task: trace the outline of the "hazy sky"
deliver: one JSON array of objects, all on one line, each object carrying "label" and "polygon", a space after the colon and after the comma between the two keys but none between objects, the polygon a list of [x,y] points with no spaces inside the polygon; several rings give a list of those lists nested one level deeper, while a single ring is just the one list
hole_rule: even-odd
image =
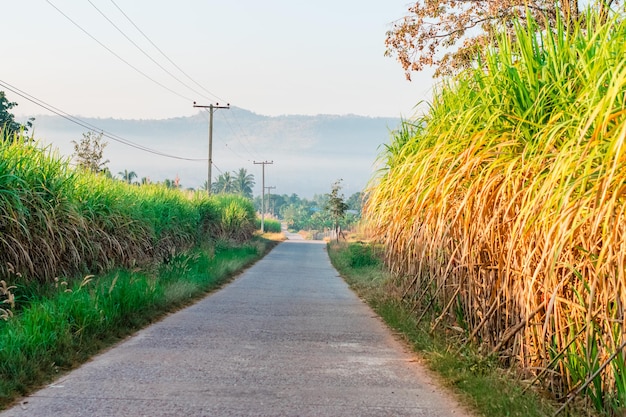
[{"label": "hazy sky", "polygon": [[[429,74],[415,75],[412,82],[406,81],[402,69],[394,58],[384,57],[385,34],[392,22],[405,14],[407,0],[319,0],[312,2],[293,0],[49,0],[3,0],[1,5],[3,37],[1,51],[0,81],[8,83],[70,114],[85,116],[127,118],[167,118],[196,114],[192,103],[224,102],[265,115],[294,114],[355,114],[371,116],[411,116],[417,103],[429,97],[432,81]],[[56,10],[50,2],[94,37],[132,65],[174,93],[145,78],[102,47]],[[48,113],[7,90],[8,99],[20,103],[13,111],[17,116]],[[185,86],[161,69],[130,42],[97,11],[96,6],[163,68],[193,89]],[[191,77],[191,81],[158,52],[121,13],[116,4],[171,60]],[[209,96],[194,81],[213,94]]]}]

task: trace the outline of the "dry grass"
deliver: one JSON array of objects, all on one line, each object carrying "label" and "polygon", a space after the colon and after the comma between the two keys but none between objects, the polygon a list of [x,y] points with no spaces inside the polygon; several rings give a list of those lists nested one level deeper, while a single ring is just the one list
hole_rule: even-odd
[{"label": "dry grass", "polygon": [[432,330],[445,323],[463,329],[469,342],[477,343],[497,355],[504,363],[518,366],[530,376],[535,375],[557,397],[564,397],[577,386],[597,408],[616,408],[626,406],[626,371],[623,354],[613,355],[623,349],[626,299],[626,152],[626,60],[626,24],[618,19],[605,24],[591,17],[589,28],[566,31],[562,26],[541,36],[519,29],[515,43],[503,37],[482,68],[464,73],[437,93],[429,114],[411,123],[405,123],[383,156],[385,168],[369,190],[365,215],[376,238],[386,245],[386,262],[400,278],[397,282],[404,300],[437,314]]}]

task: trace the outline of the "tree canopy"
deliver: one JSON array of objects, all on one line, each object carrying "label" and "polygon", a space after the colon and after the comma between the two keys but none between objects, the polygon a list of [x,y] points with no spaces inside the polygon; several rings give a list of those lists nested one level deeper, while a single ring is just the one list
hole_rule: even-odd
[{"label": "tree canopy", "polygon": [[17,103],[8,101],[4,91],[0,91],[0,133],[4,133],[5,137],[12,138],[16,133],[27,132],[32,126],[32,122],[35,118],[30,118],[25,124],[21,124],[15,121],[14,115],[9,111],[13,108],[17,106]]},{"label": "tree canopy", "polygon": [[[420,71],[429,65],[436,68],[435,76],[452,74],[470,65],[484,50],[496,31],[505,30],[512,33],[515,19],[524,24],[528,15],[544,26],[538,30],[554,26],[557,18],[562,19],[567,28],[570,23],[585,17],[580,13],[583,0],[565,0],[558,2],[543,0],[421,0],[411,4],[406,16],[398,20],[387,34],[386,41],[386,56],[395,56],[402,66],[409,81],[413,71]],[[595,7],[599,9],[602,16],[607,16],[619,0],[596,1]]]},{"label": "tree canopy", "polygon": [[241,168],[235,173],[234,183],[234,187],[237,193],[247,198],[252,199],[253,195],[253,188],[255,184],[254,176],[253,174],[249,174],[245,168]]},{"label": "tree canopy", "polygon": [[334,224],[334,228],[336,233],[337,240],[339,240],[339,236],[341,231],[340,226],[340,221],[345,215],[349,207],[345,202],[343,194],[340,194],[341,187],[341,179],[334,182],[331,188],[331,192],[327,195],[328,201],[325,208],[330,214],[330,216]]},{"label": "tree canopy", "polygon": [[229,172],[225,172],[219,175],[216,182],[213,183],[211,189],[213,193],[220,194],[238,194],[247,198],[253,199],[253,188],[255,184],[254,176],[253,174],[249,174],[245,168],[241,168],[237,171]]},{"label": "tree canopy", "polygon": [[102,142],[103,133],[90,132],[84,133],[82,139],[78,142],[73,140],[74,152],[73,156],[77,165],[85,169],[90,170],[96,174],[105,170],[105,166],[110,160],[103,160],[103,153],[108,142]]},{"label": "tree canopy", "polygon": [[124,169],[124,171],[119,171],[118,174],[123,180],[129,184],[132,184],[134,179],[138,177],[135,171],[129,171],[128,169]]}]

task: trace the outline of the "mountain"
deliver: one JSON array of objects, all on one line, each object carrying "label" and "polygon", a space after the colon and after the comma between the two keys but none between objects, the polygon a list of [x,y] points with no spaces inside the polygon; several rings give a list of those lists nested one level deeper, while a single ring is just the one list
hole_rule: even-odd
[{"label": "mountain", "polygon": [[[264,116],[239,108],[215,110],[213,130],[213,181],[222,172],[237,170],[242,167],[254,174],[257,184],[254,191],[256,196],[261,193],[261,166],[252,162],[274,161],[265,168],[265,185],[276,187],[271,193],[288,194],[295,193],[302,197],[310,198],[315,194],[327,193],[335,180],[342,178],[346,197],[363,189],[375,171],[374,165],[382,143],[389,143],[390,131],[400,125],[400,118],[378,118],[353,115],[322,115],[310,116],[300,115]],[[139,178],[148,177],[154,182],[178,176],[183,187],[201,187],[207,177],[208,139],[208,112],[200,112],[194,116],[155,120],[138,120],[79,118],[84,122],[106,132],[159,152],[187,158],[205,158],[203,162],[197,162],[168,158],[136,149],[106,137],[107,145],[104,158],[111,160],[108,165],[113,175],[125,169],[135,171]],[[35,115],[34,135],[37,140],[57,151],[62,156],[70,158],[73,151],[72,141],[80,139],[89,128],[77,125],[59,116]]]}]

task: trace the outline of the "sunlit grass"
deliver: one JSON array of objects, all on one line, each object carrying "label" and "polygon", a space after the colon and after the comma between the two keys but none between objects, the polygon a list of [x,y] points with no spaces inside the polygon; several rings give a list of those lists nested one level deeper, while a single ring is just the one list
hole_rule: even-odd
[{"label": "sunlit grass", "polygon": [[429,112],[421,119],[405,123],[381,158],[385,166],[370,188],[364,213],[376,238],[386,246],[386,263],[398,277],[396,284],[400,299],[413,304],[419,319],[433,316],[432,331],[445,324],[462,329],[467,341],[499,356],[501,363],[520,368],[560,399],[578,387],[598,409],[616,409],[626,406],[623,360],[611,355],[624,347],[624,306],[626,302],[626,192],[626,59],[626,22],[617,19],[604,23],[590,13],[587,27],[565,30],[562,25],[541,34],[518,28],[514,41],[503,36],[481,67],[463,73],[439,89]]},{"label": "sunlit grass", "polygon": [[247,240],[254,232],[255,213],[252,203],[245,198],[233,196],[207,198],[202,192],[191,196],[159,185],[134,186],[99,174],[73,169],[66,160],[49,151],[16,137],[0,139],[0,224],[2,232],[0,236],[0,276],[7,276],[9,269],[21,275],[21,280],[53,281],[54,277],[103,272],[117,266],[133,267],[167,259],[177,252],[185,250],[196,244],[218,239]]},{"label": "sunlit grass", "polygon": [[[393,277],[386,269],[381,261],[382,252],[375,246],[358,242],[346,243],[331,242],[328,247],[331,261],[351,287],[361,298],[365,299],[389,326],[419,353],[420,357],[429,368],[437,372],[439,381],[445,386],[452,387],[463,405],[477,415],[498,417],[503,416],[517,416],[522,417],[551,415],[557,408],[554,402],[547,401],[534,391],[524,392],[525,384],[514,375],[508,375],[498,369],[495,358],[485,357],[470,348],[464,348],[458,353],[460,340],[456,331],[447,328],[435,333],[430,332],[430,325],[425,320],[419,323],[410,303],[403,302],[394,292]],[[571,413],[572,416],[587,415],[582,413]]]},{"label": "sunlit grass", "polygon": [[[171,261],[161,266],[158,272],[116,270],[101,276],[88,276],[84,280],[65,285],[51,284],[46,292],[39,288],[36,292],[43,295],[31,297],[13,317],[6,321],[0,320],[0,409],[18,396],[27,393],[38,385],[53,378],[55,374],[73,367],[107,345],[169,312],[186,305],[209,291],[222,285],[228,278],[260,257],[276,243],[256,240],[246,244],[233,245],[224,243],[214,250],[207,247],[177,254]],[[13,290],[20,298],[20,288]]]}]

